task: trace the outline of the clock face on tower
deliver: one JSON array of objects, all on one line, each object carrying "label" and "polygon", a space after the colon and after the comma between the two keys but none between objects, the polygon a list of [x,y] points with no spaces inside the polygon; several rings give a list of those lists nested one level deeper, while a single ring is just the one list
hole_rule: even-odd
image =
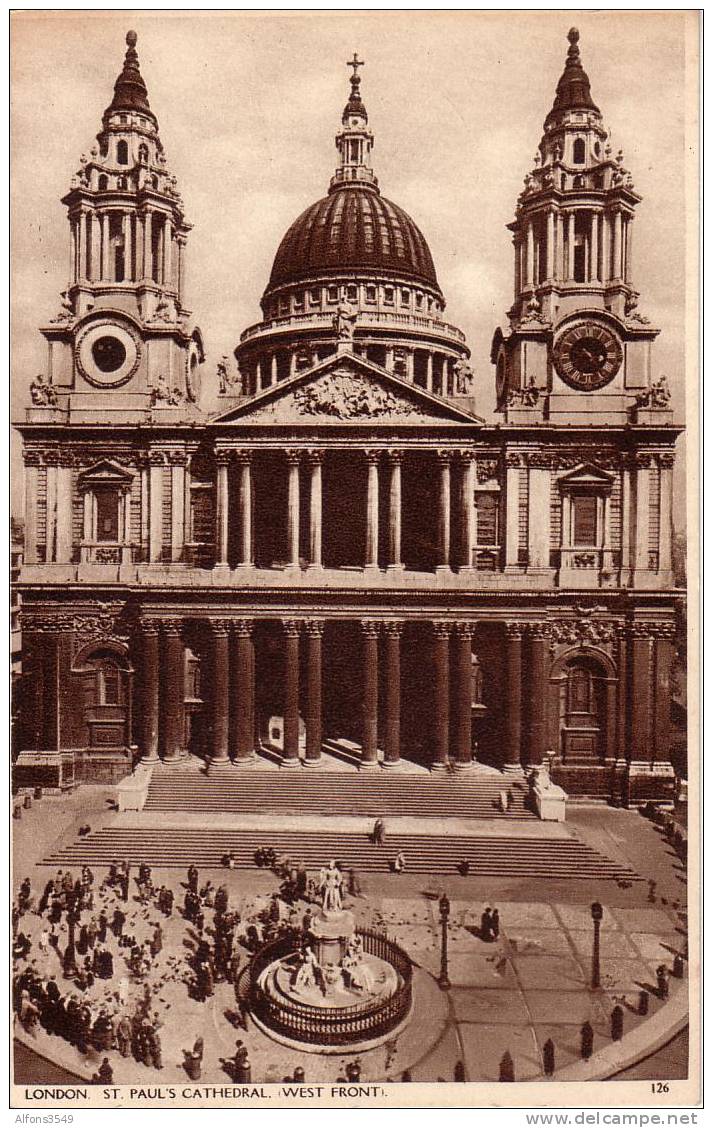
[{"label": "clock face on tower", "polygon": [[75,356],[79,370],[86,380],[96,387],[112,388],[122,385],[128,381],[137,369],[140,358],[140,342],[137,336],[125,326],[107,319],[93,322],[79,334],[75,347]]},{"label": "clock face on tower", "polygon": [[553,358],[557,372],[566,383],[579,390],[592,391],[602,388],[613,379],[620,367],[623,357],[621,345],[614,333],[598,323],[586,322],[565,330],[554,345]]}]

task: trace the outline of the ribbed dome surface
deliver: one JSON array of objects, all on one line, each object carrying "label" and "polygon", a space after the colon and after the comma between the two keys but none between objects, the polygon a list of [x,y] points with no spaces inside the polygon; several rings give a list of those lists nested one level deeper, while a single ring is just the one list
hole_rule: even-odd
[{"label": "ribbed dome surface", "polygon": [[274,261],[268,288],[300,280],[312,274],[328,272],[339,273],[343,268],[372,270],[377,273],[387,270],[439,288],[431,254],[425,239],[411,218],[400,208],[384,198],[372,187],[353,185],[341,187],[305,210],[289,229],[281,242]]}]

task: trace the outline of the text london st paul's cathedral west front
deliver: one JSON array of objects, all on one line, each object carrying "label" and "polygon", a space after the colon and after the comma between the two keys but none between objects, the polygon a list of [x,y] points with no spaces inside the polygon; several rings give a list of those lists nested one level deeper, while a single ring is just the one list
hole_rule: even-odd
[{"label": "text london st paul's cathedral west front", "polygon": [[[672,480],[677,427],[653,354],[658,330],[639,309],[632,235],[640,199],[621,153],[614,152],[571,29],[564,68],[512,224],[514,301],[491,344],[497,424],[479,418],[465,334],[445,319],[445,301],[427,242],[413,219],[381,193],[357,55],[336,140],[339,160],[325,195],[298,217],[281,240],[261,300],[261,320],[243,331],[232,358],[206,377],[202,333],[192,318],[185,252],[191,229],[140,69],[134,32],[94,145],[62,200],[67,209],[69,274],[57,314],[42,328],[48,356],[21,422],[25,489],[21,678],[18,684],[17,770],[26,780],[118,782],[140,761],[160,773],[179,773],[192,756],[211,762],[211,775],[278,765],[299,775],[348,765],[360,772],[418,774],[425,790],[436,772],[517,774],[549,759],[553,779],[569,794],[636,803],[671,797],[670,683],[678,602],[672,571]],[[201,409],[201,378],[220,381],[220,411]]]}]

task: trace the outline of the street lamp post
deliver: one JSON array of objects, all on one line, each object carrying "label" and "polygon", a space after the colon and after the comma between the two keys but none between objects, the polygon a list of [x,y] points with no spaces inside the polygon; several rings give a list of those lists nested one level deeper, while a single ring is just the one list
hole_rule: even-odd
[{"label": "street lamp post", "polygon": [[441,925],[441,967],[438,982],[440,988],[445,991],[450,989],[451,985],[448,974],[448,953],[447,946],[448,938],[447,933],[450,908],[450,901],[444,891],[439,900],[439,905]]},{"label": "street lamp post", "polygon": [[600,928],[603,915],[603,906],[596,901],[591,904],[591,915],[594,926],[593,951],[592,960],[591,989],[599,989],[601,985],[600,966]]}]

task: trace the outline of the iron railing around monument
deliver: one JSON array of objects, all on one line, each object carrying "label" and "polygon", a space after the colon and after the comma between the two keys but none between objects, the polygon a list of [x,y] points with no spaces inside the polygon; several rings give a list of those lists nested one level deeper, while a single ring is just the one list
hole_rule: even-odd
[{"label": "iron railing around monument", "polygon": [[304,938],[299,936],[283,937],[264,946],[251,961],[249,975],[249,1005],[255,1017],[272,1030],[293,1040],[312,1044],[348,1046],[355,1043],[369,1041],[387,1034],[403,1022],[411,1011],[413,966],[407,953],[380,931],[363,928],[355,930],[362,940],[364,952],[390,964],[397,973],[397,987],[391,995],[344,1007],[326,1008],[296,1002],[283,995],[272,997],[259,983],[262,973],[277,960],[284,959],[300,950],[304,944]]}]

